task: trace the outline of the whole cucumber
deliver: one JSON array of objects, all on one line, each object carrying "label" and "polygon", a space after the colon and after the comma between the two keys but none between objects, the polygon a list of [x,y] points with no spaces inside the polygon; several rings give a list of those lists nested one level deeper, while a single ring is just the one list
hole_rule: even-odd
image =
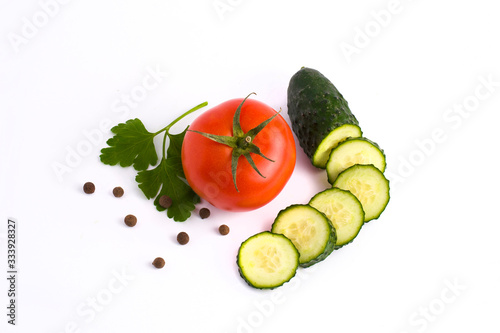
[{"label": "whole cucumber", "polygon": [[315,167],[325,168],[330,152],[340,142],[350,137],[360,137],[362,133],[357,120],[349,108],[347,102],[331,81],[318,71],[311,68],[302,67],[290,80],[287,93],[287,99],[288,114],[291,121],[292,128],[302,148]]}]

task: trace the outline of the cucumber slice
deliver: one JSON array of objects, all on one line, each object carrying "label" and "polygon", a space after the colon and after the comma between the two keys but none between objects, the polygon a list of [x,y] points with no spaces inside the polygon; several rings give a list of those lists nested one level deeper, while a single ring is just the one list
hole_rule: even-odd
[{"label": "cucumber slice", "polygon": [[361,136],[362,134],[360,127],[357,125],[349,124],[345,124],[332,130],[320,143],[318,147],[313,155],[312,160],[313,165],[321,168],[325,168],[331,152],[332,152],[332,149],[336,148],[338,144],[345,140],[349,138],[356,138]]},{"label": "cucumber slice", "polygon": [[332,150],[328,161],[326,165],[326,169],[328,176],[328,181],[332,184],[340,173],[341,172],[351,166],[357,164],[372,164],[383,172],[385,171],[386,163],[385,155],[376,143],[366,138],[360,138],[350,138],[340,143],[337,147]]},{"label": "cucumber slice", "polygon": [[282,234],[274,234],[268,231],[265,231],[250,237],[241,244],[237,257],[237,263],[241,277],[251,286],[260,289],[272,289],[280,286],[287,282],[294,276],[299,265],[299,252],[290,240]]},{"label": "cucumber slice", "polygon": [[308,204],[322,212],[330,219],[336,231],[337,236],[337,240],[335,248],[337,249],[353,241],[358,234],[364,224],[365,214],[360,202],[351,192],[337,188],[331,188],[316,194]]},{"label": "cucumber slice", "polygon": [[288,207],[279,212],[272,226],[271,232],[274,233],[282,234],[291,240],[299,252],[299,262],[301,267],[308,267],[325,259],[332,253],[336,243],[336,233],[329,219],[322,213],[316,209],[308,205],[300,205],[296,204]]},{"label": "cucumber slice", "polygon": [[390,199],[389,188],[389,182],[382,172],[373,165],[362,165],[358,164],[350,167],[340,173],[333,184],[333,186],[349,191],[356,196],[361,203],[365,214],[365,222],[378,218],[385,209]]}]

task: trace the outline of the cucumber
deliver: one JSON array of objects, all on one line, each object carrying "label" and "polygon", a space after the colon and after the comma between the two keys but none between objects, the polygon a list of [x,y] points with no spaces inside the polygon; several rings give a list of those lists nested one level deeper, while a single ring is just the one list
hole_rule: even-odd
[{"label": "cucumber", "polygon": [[287,282],[294,276],[299,265],[299,252],[293,244],[291,240],[281,234],[274,234],[268,231],[265,231],[250,237],[241,244],[237,257],[237,263],[241,277],[252,287],[260,289],[272,289],[280,286]]},{"label": "cucumber", "polygon": [[290,80],[287,92],[287,101],[288,113],[293,130],[302,148],[314,166],[324,169],[332,149],[340,142],[349,137],[360,137],[362,133],[357,120],[350,110],[347,102],[330,80],[315,69],[302,67]]},{"label": "cucumber", "polygon": [[308,205],[303,205],[295,204],[284,209],[279,212],[271,228],[272,233],[282,234],[291,240],[299,252],[299,263],[301,267],[308,267],[325,259],[332,253],[336,243],[336,233],[329,219],[322,213],[316,209]]},{"label": "cucumber", "polygon": [[310,200],[309,205],[324,213],[332,223],[336,231],[337,236],[337,240],[335,248],[337,249],[353,241],[360,231],[364,223],[365,215],[362,205],[360,202],[351,192],[337,188],[330,188],[317,194]]},{"label": "cucumber", "polygon": [[383,150],[374,142],[366,138],[359,138],[350,138],[339,144],[331,153],[328,161],[326,165],[326,169],[328,177],[328,180],[332,185],[339,173],[351,166],[357,164],[372,164],[384,173],[386,166],[386,160]]},{"label": "cucumber", "polygon": [[337,187],[349,191],[356,196],[361,203],[365,214],[365,222],[368,222],[374,219],[377,219],[385,209],[390,199],[389,188],[389,182],[382,172],[373,165],[366,165],[356,164],[341,172],[333,183],[333,187]]},{"label": "cucumber", "polygon": [[322,140],[312,158],[312,162],[316,167],[324,169],[326,166],[330,154],[332,149],[336,148],[338,144],[349,138],[361,137],[362,133],[360,127],[356,125],[348,124],[344,124],[334,129]]}]

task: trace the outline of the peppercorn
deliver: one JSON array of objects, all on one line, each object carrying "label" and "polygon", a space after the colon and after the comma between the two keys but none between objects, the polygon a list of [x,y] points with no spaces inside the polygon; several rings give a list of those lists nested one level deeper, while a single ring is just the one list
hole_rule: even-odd
[{"label": "peppercorn", "polygon": [[159,269],[164,267],[165,263],[165,260],[163,258],[159,257],[158,257],[156,258],[155,258],[153,262],[152,261],[153,266]]},{"label": "peppercorn", "polygon": [[159,204],[164,208],[169,208],[172,204],[172,200],[169,196],[165,195],[162,195],[159,199]]},{"label": "peppercorn", "polygon": [[228,234],[230,230],[228,226],[224,224],[219,227],[219,231],[221,235],[226,235]]},{"label": "peppercorn", "polygon": [[137,219],[135,215],[129,214],[124,219],[125,224],[130,227],[132,227],[136,225],[137,221]]},{"label": "peppercorn", "polygon": [[121,187],[115,187],[113,190],[113,195],[118,198],[123,196],[124,192],[123,188]]},{"label": "peppercorn", "polygon": [[199,216],[203,219],[205,219],[209,217],[210,215],[210,210],[207,208],[201,208],[199,212]]},{"label": "peppercorn", "polygon": [[86,194],[91,194],[95,192],[95,185],[91,182],[87,182],[83,185],[83,189]]},{"label": "peppercorn", "polygon": [[189,241],[189,235],[185,232],[180,232],[177,236],[177,240],[179,244],[184,245],[188,243]]}]

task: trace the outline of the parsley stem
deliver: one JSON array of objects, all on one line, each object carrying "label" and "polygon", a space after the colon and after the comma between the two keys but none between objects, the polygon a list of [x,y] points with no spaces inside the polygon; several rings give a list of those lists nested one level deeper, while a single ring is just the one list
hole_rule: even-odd
[{"label": "parsley stem", "polygon": [[203,107],[205,107],[208,103],[206,102],[204,102],[200,104],[191,109],[180,116],[173,121],[168,125],[154,134],[155,135],[157,135],[164,131],[168,132],[171,127],[186,116],[198,110]]},{"label": "parsley stem", "polygon": [[164,131],[165,131],[165,135],[164,135],[162,151],[163,158],[165,158],[166,152],[166,140],[170,133],[169,132],[170,128],[186,116],[198,110],[203,107],[204,107],[209,103],[205,102],[204,102],[200,104],[191,109],[184,113],[173,121],[167,126],[153,134],[155,136],[159,134]]},{"label": "parsley stem", "polygon": [[162,156],[164,160],[166,157],[166,140],[169,134],[167,129],[167,131],[165,133],[163,141],[162,150]]}]

